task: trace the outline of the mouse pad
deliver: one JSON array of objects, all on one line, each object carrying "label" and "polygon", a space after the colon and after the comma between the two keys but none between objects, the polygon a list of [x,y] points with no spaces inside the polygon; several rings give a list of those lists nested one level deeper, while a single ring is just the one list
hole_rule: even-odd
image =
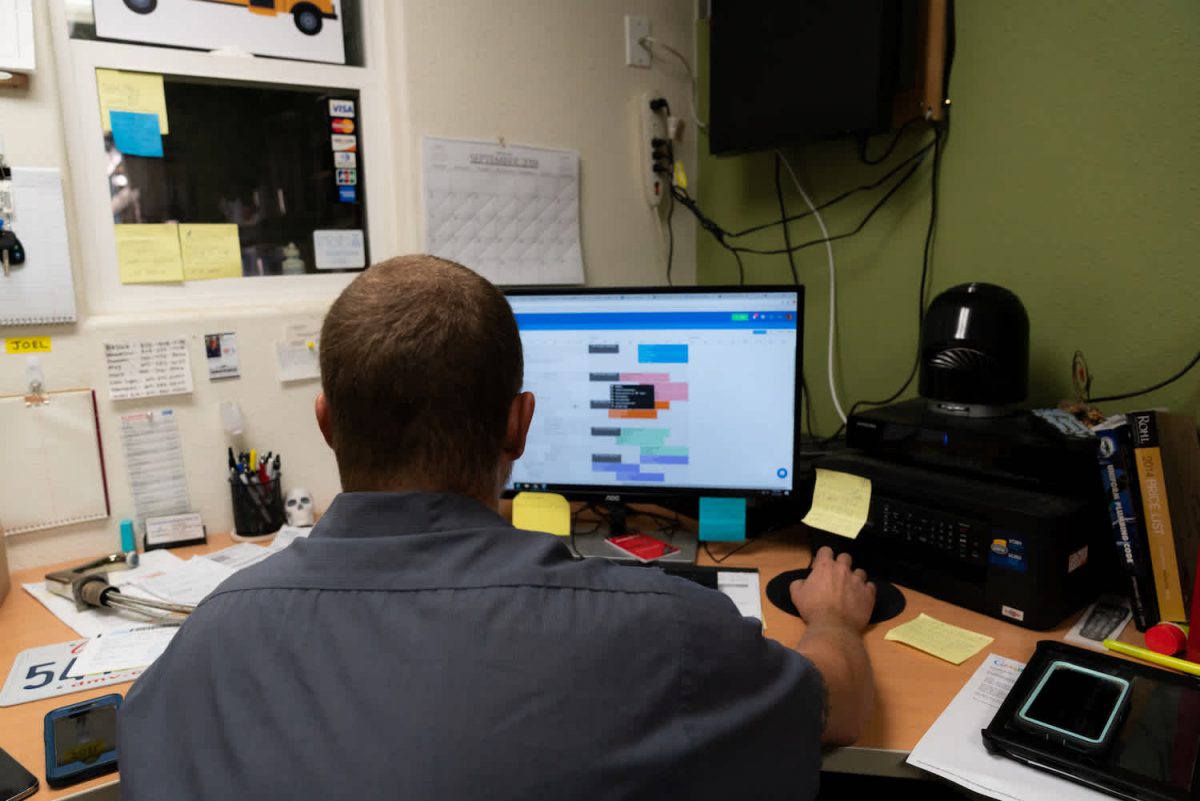
[{"label": "mouse pad", "polygon": [[[890,583],[882,581],[875,581],[877,592],[875,603],[869,622],[874,624],[894,618],[904,611],[907,602],[900,590]],[[811,571],[809,567],[784,572],[769,581],[766,590],[766,595],[769,601],[779,609],[792,615],[799,616],[790,596],[789,587],[794,580],[807,578]]]}]

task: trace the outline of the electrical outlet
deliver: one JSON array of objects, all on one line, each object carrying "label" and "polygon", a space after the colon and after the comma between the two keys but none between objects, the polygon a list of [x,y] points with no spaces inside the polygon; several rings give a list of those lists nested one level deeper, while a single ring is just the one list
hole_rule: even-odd
[{"label": "electrical outlet", "polygon": [[[663,174],[655,171],[655,167],[666,167],[669,171],[673,166],[666,155],[669,146],[665,114],[651,109],[651,103],[660,94],[640,94],[635,98],[638,138],[635,147],[635,156],[647,201],[651,207],[657,207],[662,202],[663,196],[669,189],[669,174]],[[656,159],[656,153],[660,154]]]},{"label": "electrical outlet", "polygon": [[640,40],[650,35],[649,24],[647,18],[627,15],[624,17],[625,39],[625,65],[647,68],[651,67],[651,52]]}]

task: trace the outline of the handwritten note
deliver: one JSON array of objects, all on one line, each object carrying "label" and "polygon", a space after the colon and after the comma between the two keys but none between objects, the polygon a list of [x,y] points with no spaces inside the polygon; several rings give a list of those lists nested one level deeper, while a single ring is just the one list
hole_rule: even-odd
[{"label": "handwritten note", "polygon": [[957,665],[968,659],[993,642],[993,638],[942,622],[921,612],[918,617],[887,632],[885,639],[905,644]]},{"label": "handwritten note", "polygon": [[162,340],[125,343],[105,343],[110,400],[118,400],[180,394],[189,394],[194,390],[186,339],[178,338]]},{"label": "handwritten note", "polygon": [[802,521],[805,525],[852,539],[857,537],[867,520],[871,494],[871,483],[869,479],[827,469],[817,468],[813,499],[811,509]]},{"label": "handwritten note", "polygon": [[10,354],[26,354],[52,352],[52,338],[48,336],[39,336],[37,337],[12,337],[6,338],[6,352]]},{"label": "handwritten note", "polygon": [[569,505],[564,496],[552,493],[521,492],[514,498],[512,510],[513,527],[524,530],[545,532],[561,536],[569,536],[571,526]]},{"label": "handwritten note", "polygon": [[96,78],[103,131],[112,131],[112,126],[109,112],[113,110],[153,114],[157,115],[161,135],[169,134],[169,128],[162,74],[156,74],[105,69],[96,69]]},{"label": "handwritten note", "polygon": [[119,270],[121,282],[125,284],[142,283],[177,282],[185,279],[180,249],[178,225],[173,223],[160,224],[118,224],[114,226]]},{"label": "handwritten note", "polygon": [[156,114],[114,110],[110,111],[110,116],[114,147],[124,155],[129,156],[160,158],[164,157],[163,140]]},{"label": "handwritten note", "polygon": [[179,241],[185,280],[207,280],[221,278],[237,278],[242,276],[242,262],[238,226],[234,224],[179,224]]}]

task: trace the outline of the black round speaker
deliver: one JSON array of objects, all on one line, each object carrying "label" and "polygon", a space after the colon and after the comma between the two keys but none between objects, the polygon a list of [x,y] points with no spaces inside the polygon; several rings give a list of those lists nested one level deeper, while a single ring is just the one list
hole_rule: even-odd
[{"label": "black round speaker", "polygon": [[995,285],[975,282],[952,287],[933,299],[922,323],[919,392],[935,409],[949,413],[981,416],[1006,413],[1012,405],[1022,402],[1027,396],[1029,353],[1029,320],[1023,304],[1013,292]]}]

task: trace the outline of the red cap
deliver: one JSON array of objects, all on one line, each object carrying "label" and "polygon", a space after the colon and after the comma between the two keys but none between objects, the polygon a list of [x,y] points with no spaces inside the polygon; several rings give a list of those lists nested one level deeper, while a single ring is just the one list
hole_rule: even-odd
[{"label": "red cap", "polygon": [[1174,655],[1184,650],[1187,643],[1187,634],[1178,624],[1170,623],[1159,623],[1149,628],[1145,634],[1145,643],[1147,648],[1161,654]]}]

